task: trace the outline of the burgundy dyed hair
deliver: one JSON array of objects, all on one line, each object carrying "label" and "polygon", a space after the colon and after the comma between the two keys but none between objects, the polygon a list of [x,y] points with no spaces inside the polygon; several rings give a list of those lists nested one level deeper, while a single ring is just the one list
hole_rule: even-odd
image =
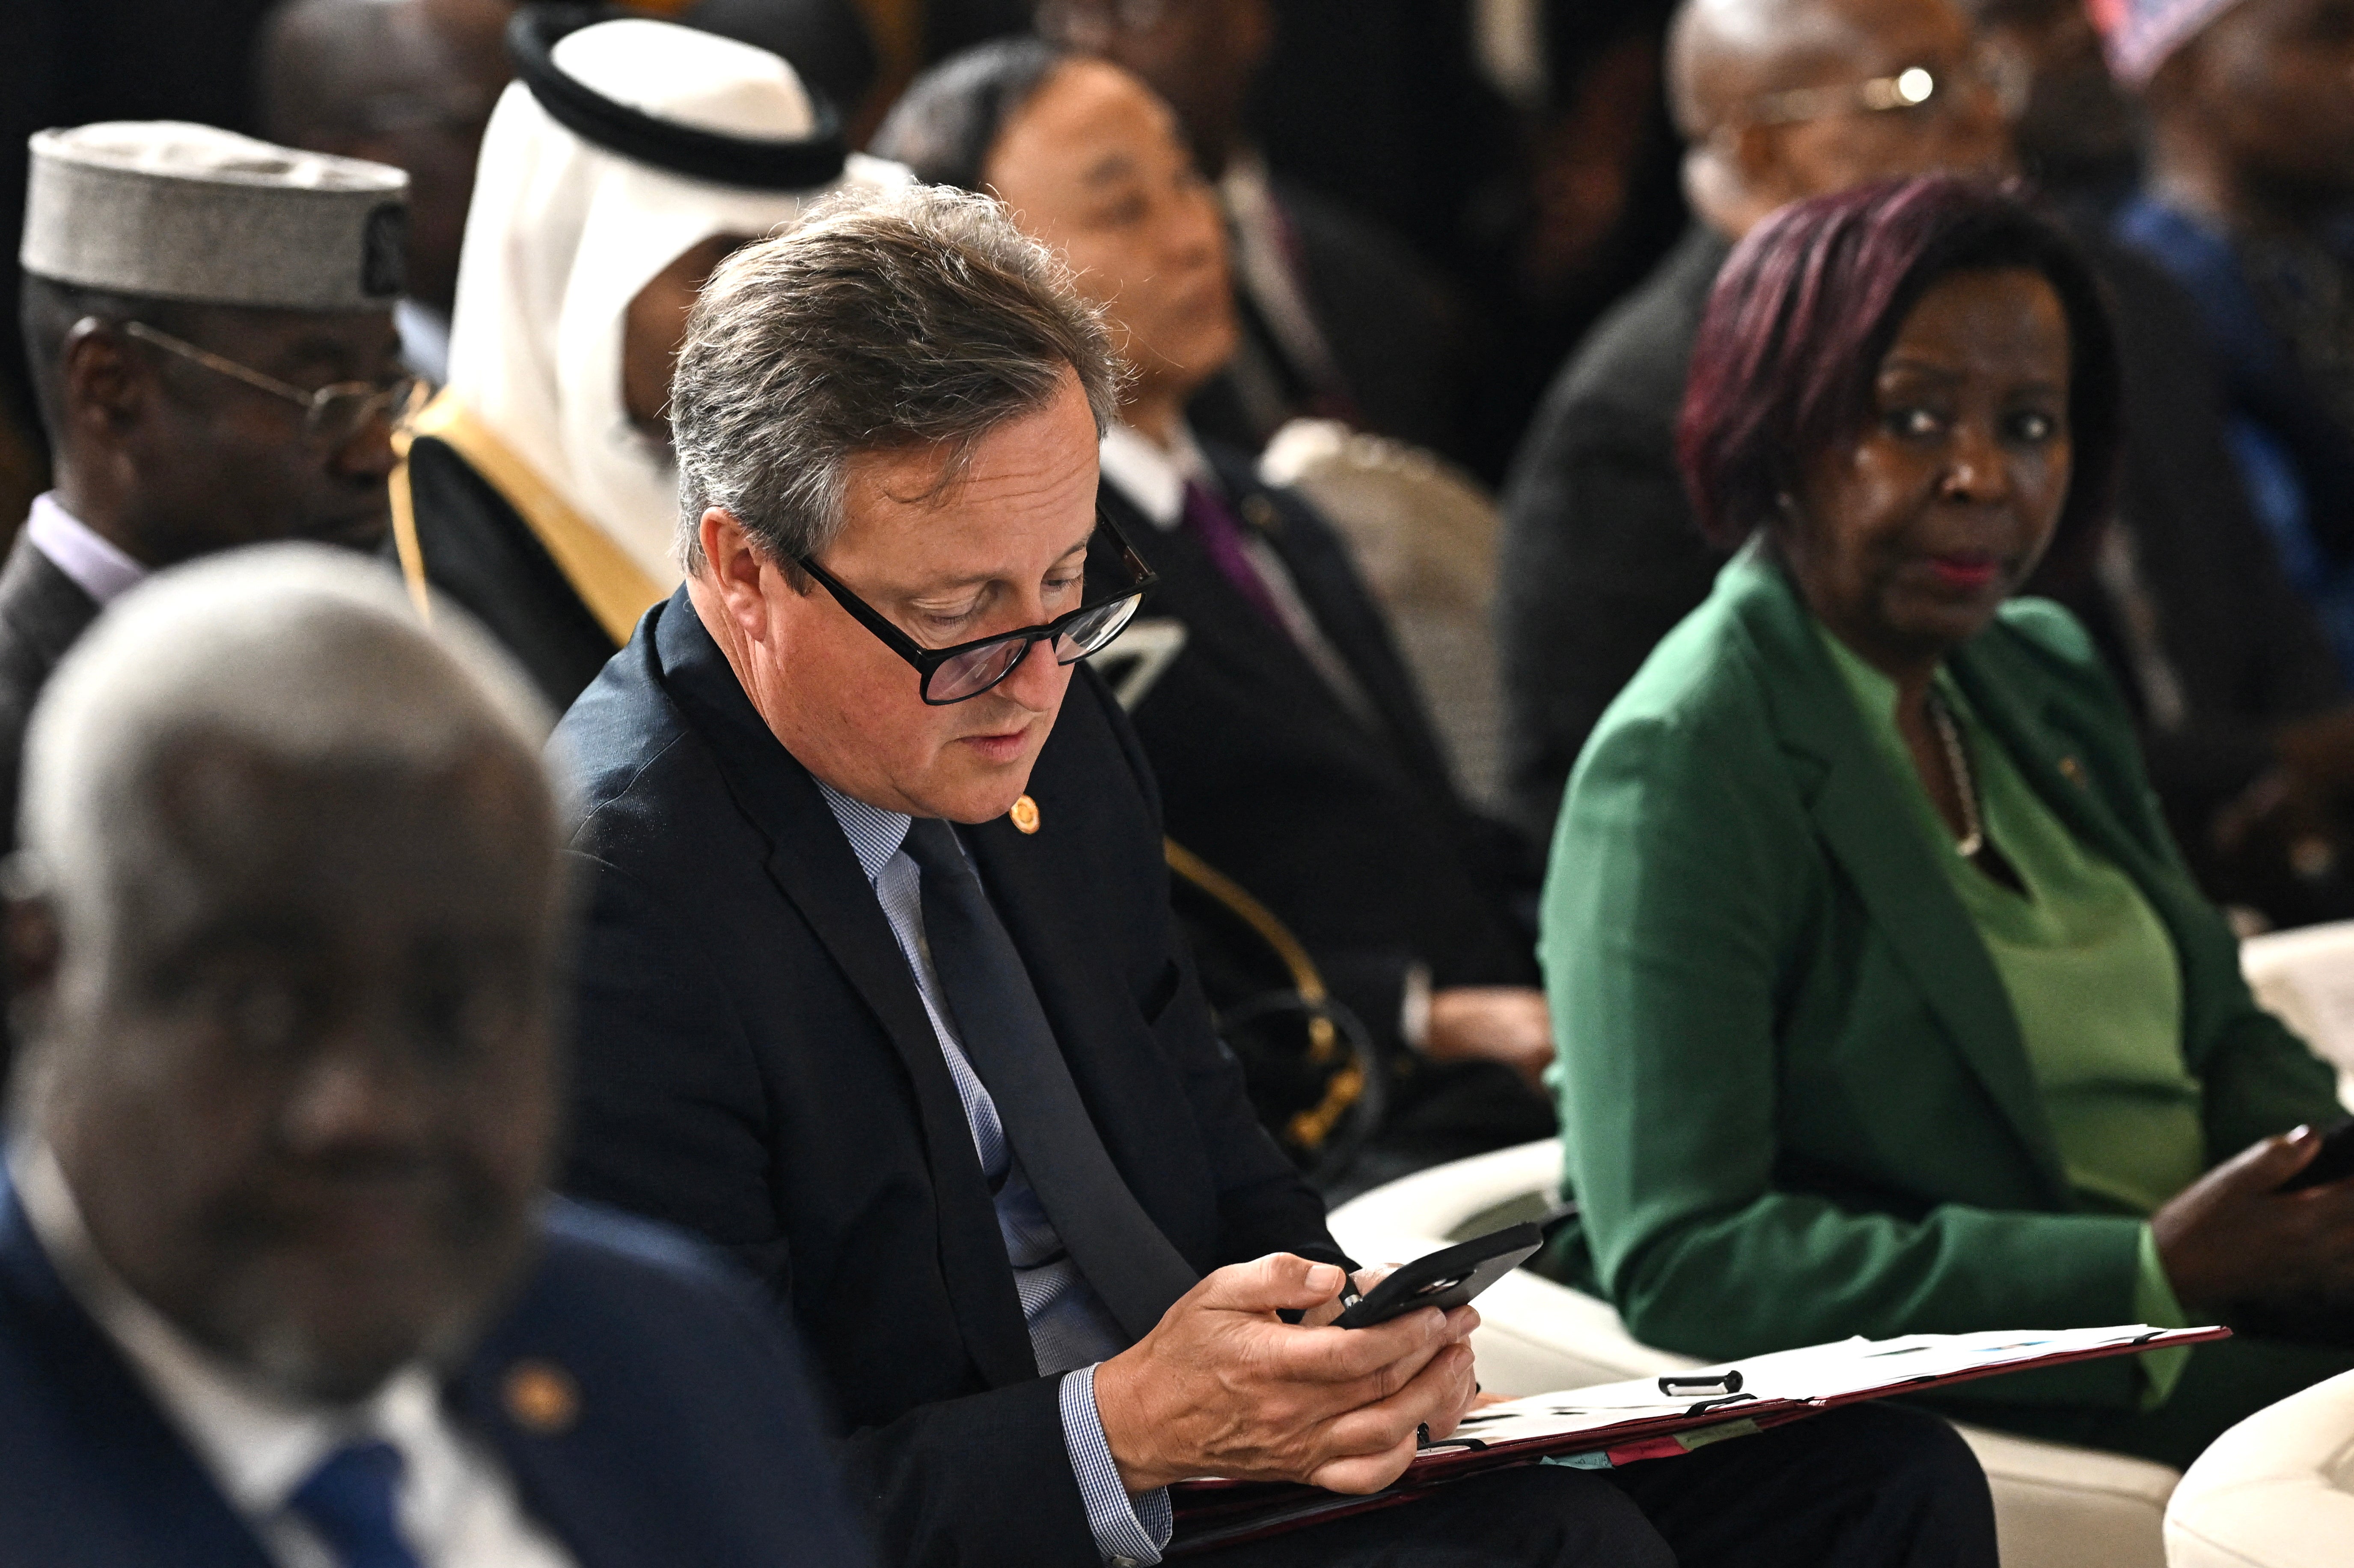
[{"label": "burgundy dyed hair", "polygon": [[2073,353],[2068,407],[2073,468],[2053,547],[2086,535],[2108,513],[2117,457],[2120,376],[2116,351],[2098,284],[2067,236],[2009,191],[1983,182],[1941,175],[1876,184],[1794,204],[1766,218],[1734,250],[1716,279],[1694,347],[1679,429],[1679,455],[1702,532],[1727,550],[1786,514],[1780,502],[1812,458],[1869,426],[1880,362],[1915,303],[1935,283],[1956,273],[2017,268],[2037,270],[2052,284],[2065,313]]}]

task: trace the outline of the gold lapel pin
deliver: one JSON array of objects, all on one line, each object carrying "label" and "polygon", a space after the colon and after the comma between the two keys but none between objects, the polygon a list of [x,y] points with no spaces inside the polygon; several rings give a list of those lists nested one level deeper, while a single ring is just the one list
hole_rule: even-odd
[{"label": "gold lapel pin", "polygon": [[1015,829],[1026,835],[1037,833],[1040,827],[1040,810],[1034,799],[1026,793],[1017,799],[1008,813]]},{"label": "gold lapel pin", "polygon": [[571,1427],[578,1417],[580,1400],[578,1385],[567,1372],[546,1361],[527,1360],[516,1363],[504,1377],[501,1394],[507,1412],[519,1426],[538,1436],[555,1436]]},{"label": "gold lapel pin", "polygon": [[2073,755],[2061,758],[2057,765],[2062,774],[2073,783],[2081,788],[2086,785],[2084,768]]}]

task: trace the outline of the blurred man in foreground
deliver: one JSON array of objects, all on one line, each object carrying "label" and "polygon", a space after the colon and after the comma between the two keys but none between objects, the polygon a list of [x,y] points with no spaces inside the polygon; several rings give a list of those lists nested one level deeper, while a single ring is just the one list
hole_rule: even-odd
[{"label": "blurred man in foreground", "polygon": [[428,635],[379,567],[288,546],[183,570],[133,594],[69,660],[34,726],[24,852],[14,866],[5,929],[27,1055],[0,1194],[0,1559],[31,1564],[493,1568],[859,1562],[793,1355],[727,1273],[668,1232],[546,1199],[558,1118],[554,990],[567,927],[557,842],[562,814],[536,756],[540,710],[517,674],[469,627]]}]

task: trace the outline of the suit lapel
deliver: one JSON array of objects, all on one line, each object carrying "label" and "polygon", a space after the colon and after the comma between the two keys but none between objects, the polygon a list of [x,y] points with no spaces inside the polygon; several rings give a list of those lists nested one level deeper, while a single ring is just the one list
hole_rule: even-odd
[{"label": "suit lapel", "polygon": [[21,532],[0,570],[0,618],[39,659],[44,679],[96,619],[101,607]]},{"label": "suit lapel", "polygon": [[767,870],[875,1016],[908,1074],[916,1099],[940,1224],[940,1262],[968,1349],[991,1386],[1003,1386],[1038,1375],[994,1209],[953,1081],[887,919],[814,779],[767,729],[682,588],[661,610],[656,634],[664,685],[712,747],[738,806],[771,842]]},{"label": "suit lapel", "polygon": [[93,1480],[92,1493],[120,1500],[108,1533],[119,1537],[143,1524],[154,1531],[147,1561],[203,1564],[205,1568],[272,1568],[266,1551],[165,1417],[110,1340],[75,1300],[40,1245],[10,1179],[0,1170],[0,1320],[13,1317],[20,1326],[42,1391],[57,1402],[51,1416],[74,1437],[70,1452],[45,1455],[41,1464],[82,1471]]},{"label": "suit lapel", "polygon": [[1764,669],[1776,726],[1787,747],[1815,759],[1823,771],[1808,806],[1817,830],[1906,971],[1945,1026],[1945,1033],[2009,1124],[2054,1204],[2072,1202],[2057,1144],[2006,990],[1981,936],[1914,824],[1832,661],[1780,569],[1753,551],[1727,567],[1724,588],[1739,595],[1738,615]]},{"label": "suit lapel", "polygon": [[1367,595],[1341,539],[1322,526],[1300,498],[1261,485],[1248,465],[1222,451],[1210,454],[1246,522],[1278,553],[1326,638],[1343,659],[1378,715],[1386,738],[1424,781],[1451,792],[1451,775],[1443,749],[1427,723],[1422,698],[1393,641],[1384,616]]}]

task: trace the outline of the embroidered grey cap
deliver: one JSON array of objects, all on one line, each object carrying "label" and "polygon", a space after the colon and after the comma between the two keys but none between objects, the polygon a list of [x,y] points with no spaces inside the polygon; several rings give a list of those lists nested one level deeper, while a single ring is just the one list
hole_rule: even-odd
[{"label": "embroidered grey cap", "polygon": [[175,122],[112,122],[37,132],[30,138],[29,182],[20,260],[26,271],[58,282],[127,294],[237,305],[334,312],[387,308],[402,290],[408,176],[385,164],[291,149],[211,127]]}]

